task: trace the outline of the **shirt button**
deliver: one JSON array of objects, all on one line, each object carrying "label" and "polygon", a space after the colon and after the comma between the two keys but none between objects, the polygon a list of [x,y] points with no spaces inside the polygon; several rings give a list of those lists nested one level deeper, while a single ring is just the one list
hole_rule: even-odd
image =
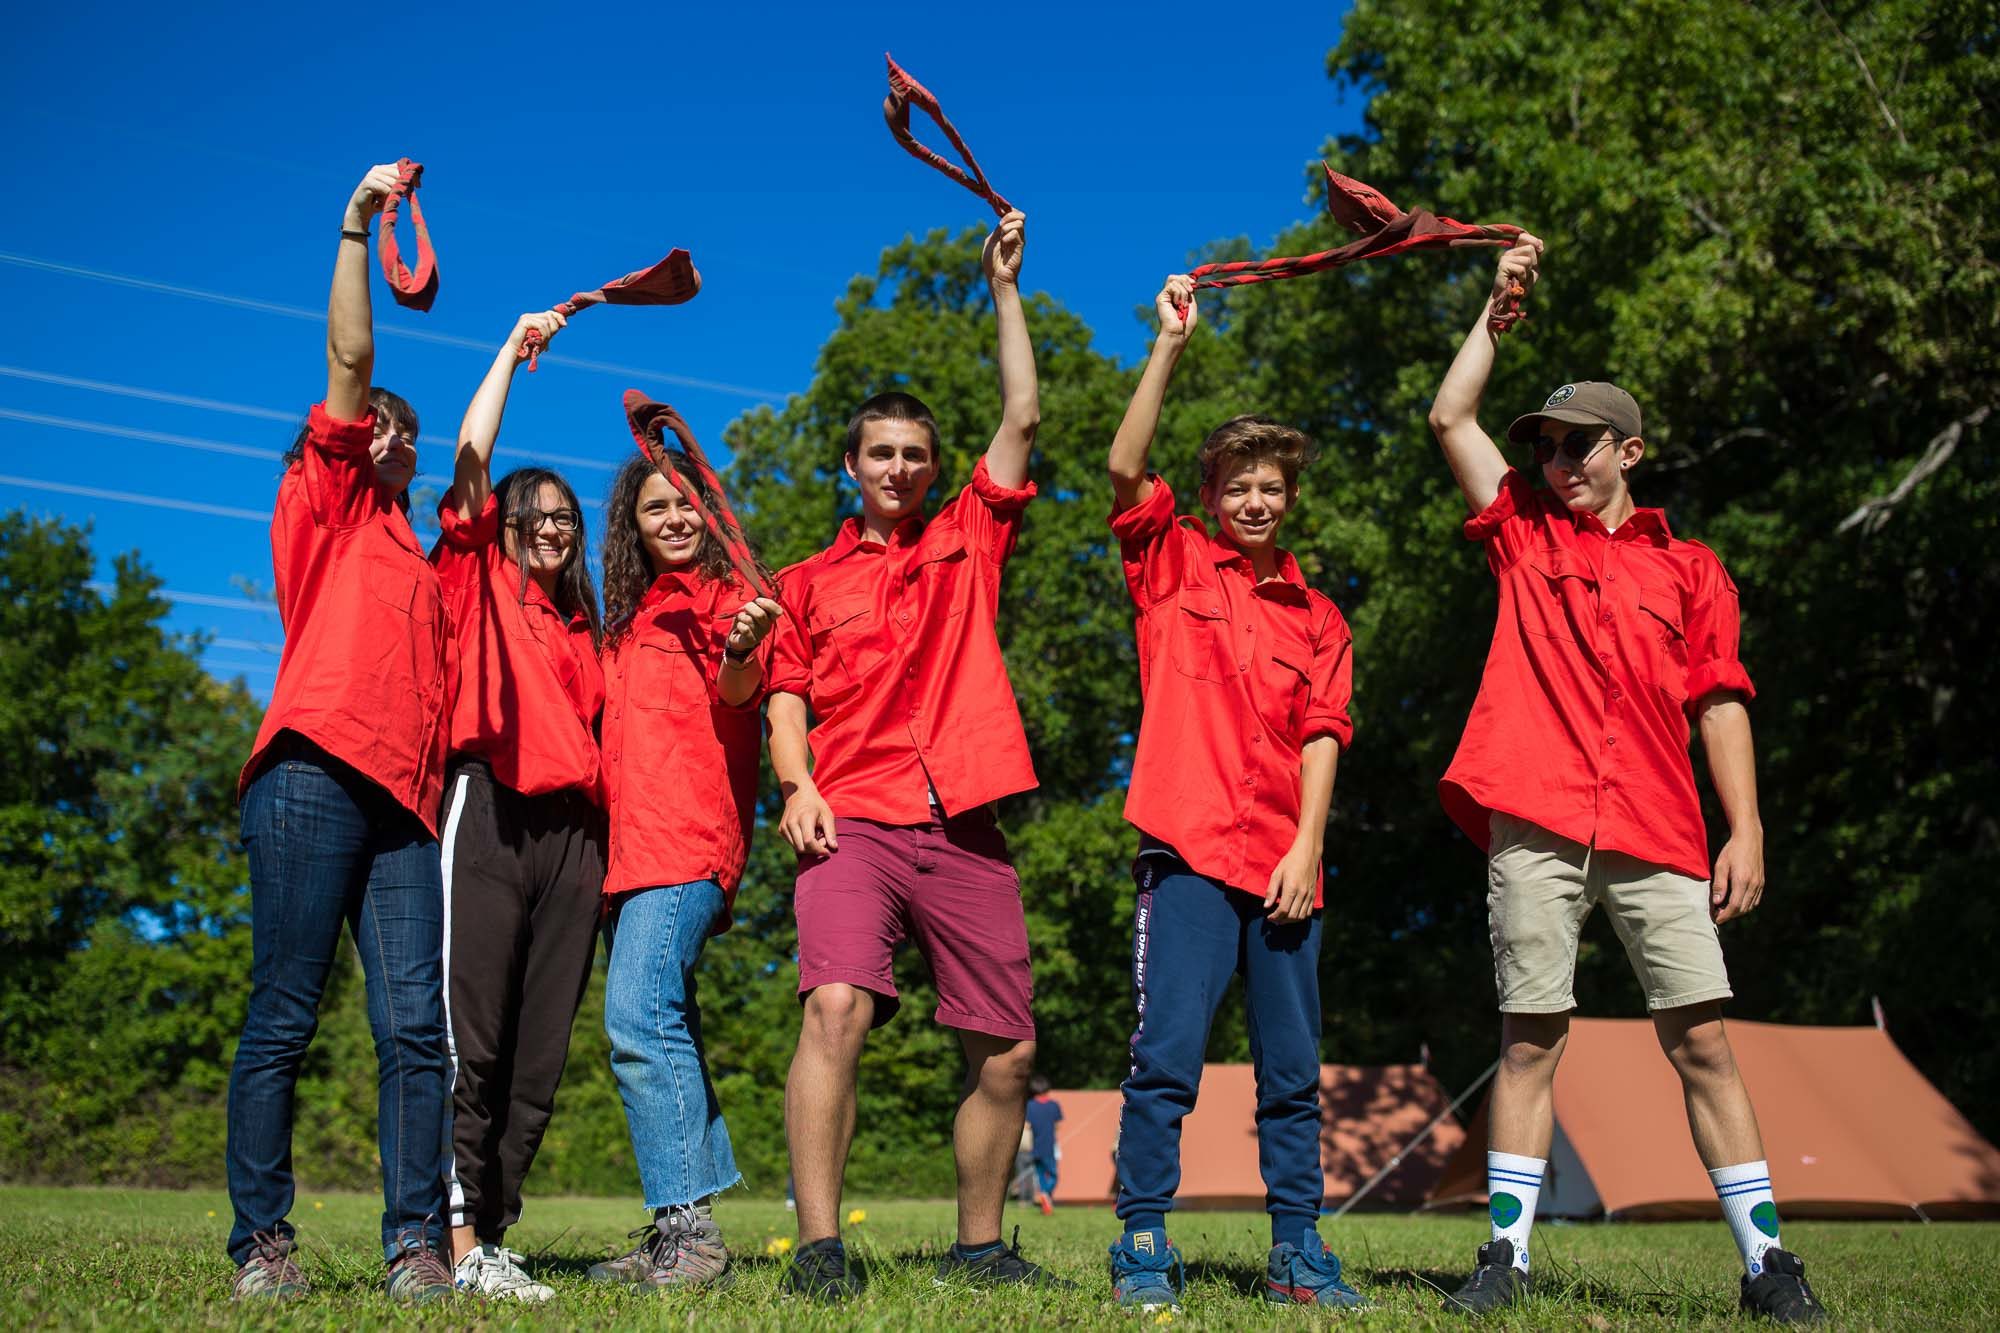
[{"label": "shirt button", "polygon": [[912,679],[916,678],[918,671],[916,665],[911,665],[906,671],[906,677]]},{"label": "shirt button", "polygon": [[1251,738],[1252,745],[1261,743],[1261,735],[1253,735]]},{"label": "shirt button", "polygon": [[1618,700],[1622,698],[1622,691],[1615,687],[1610,690],[1610,697],[1614,700]]},{"label": "shirt button", "polygon": [[1613,623],[1613,613],[1608,610],[1602,613],[1602,622],[1607,625]]},{"label": "shirt button", "polygon": [[1615,746],[1616,742],[1615,737],[1607,737],[1605,743],[1608,746]]},{"label": "shirt button", "polygon": [[1254,633],[1255,628],[1255,624],[1253,623],[1246,626],[1246,633]]},{"label": "shirt button", "polygon": [[1247,663],[1243,663],[1239,662],[1239,672],[1247,672]]},{"label": "shirt button", "polygon": [[1608,790],[1612,788],[1613,784],[1611,780],[1607,779],[1602,782],[1601,786],[1603,789]]},{"label": "shirt button", "polygon": [[1239,820],[1236,825],[1237,829],[1240,831],[1247,829],[1247,822]]},{"label": "shirt button", "polygon": [[1607,651],[1601,651],[1599,655],[1602,662],[1608,663],[1610,659],[1610,653]]}]

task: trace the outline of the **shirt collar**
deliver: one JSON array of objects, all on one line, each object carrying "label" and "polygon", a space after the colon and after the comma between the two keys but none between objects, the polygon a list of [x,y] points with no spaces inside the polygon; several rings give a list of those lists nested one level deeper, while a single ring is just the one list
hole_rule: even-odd
[{"label": "shirt collar", "polygon": [[668,598],[677,595],[685,596],[694,593],[700,573],[693,564],[683,569],[679,568],[667,570],[656,577],[642,598],[635,614],[647,614]]},{"label": "shirt collar", "polygon": [[1663,509],[1655,507],[1637,507],[1616,532],[1609,531],[1595,514],[1585,513],[1575,515],[1577,526],[1617,541],[1623,534],[1630,533],[1628,540],[1651,538],[1663,544],[1673,538]]},{"label": "shirt collar", "polygon": [[[1247,553],[1219,529],[1214,532],[1207,532],[1207,537],[1213,562],[1218,566],[1240,564],[1247,575],[1254,579],[1254,565]],[[1277,571],[1279,579],[1303,592],[1306,587],[1299,565],[1292,553],[1282,547],[1277,550]]]},{"label": "shirt collar", "polygon": [[852,516],[842,523],[833,542],[828,550],[828,560],[838,561],[858,548],[867,547],[874,550],[901,549],[914,544],[923,531],[925,520],[921,515],[914,515],[898,524],[892,532],[888,547],[868,540],[863,535],[862,519]]}]

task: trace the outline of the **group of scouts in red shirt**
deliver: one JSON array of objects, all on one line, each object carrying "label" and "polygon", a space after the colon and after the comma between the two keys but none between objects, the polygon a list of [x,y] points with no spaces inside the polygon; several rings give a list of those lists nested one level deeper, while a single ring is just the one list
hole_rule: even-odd
[{"label": "group of scouts in red shirt", "polygon": [[[938,1022],[958,1031],[968,1067],[954,1128],[959,1234],[938,1267],[945,1284],[1070,1286],[999,1237],[1035,1048],[1030,952],[1018,881],[992,807],[1037,781],[995,629],[1002,578],[1036,489],[1028,474],[1040,411],[1032,345],[1019,293],[1025,219],[1003,216],[982,254],[996,313],[1002,420],[963,490],[927,515],[940,449],[933,414],[906,392],[871,397],[849,421],[843,463],[863,502],[827,548],[778,575],[779,599],[757,596],[702,518],[720,508],[688,460],[669,452],[690,497],[641,456],[617,473],[605,509],[603,612],[586,569],[583,506],[558,473],[523,467],[495,481],[489,468],[515,367],[564,327],[559,311],[521,316],[465,412],[435,548],[426,556],[407,517],[418,424],[410,404],[374,386],[367,241],[396,168],[373,168],[348,200],[328,313],[328,389],[288,457],[271,530],[285,657],[241,790],[254,905],[252,996],[230,1088],[228,1166],[239,1299],[303,1293],[291,1225],[293,1096],[343,926],[359,948],[379,1061],[384,1250],[391,1296],[422,1303],[460,1291],[530,1301],[554,1296],[503,1243],[550,1114],[599,933],[607,945],[606,1026],[651,1222],[592,1279],[657,1287],[721,1287],[735,1274],[710,1204],[740,1178],[703,1053],[695,971],[706,939],[727,929],[746,860],[765,728],[794,852],[802,1028],[785,1095],[800,1240],[781,1278],[785,1293],[839,1301],[865,1285],[839,1238],[841,1182],[857,1119],[857,1065],[869,1031],[895,1015],[894,949],[910,939],[935,978]],[[1501,589],[1500,615],[1472,722],[1443,786],[1448,810],[1487,853],[1504,1052],[1493,1108],[1493,1235],[1451,1308],[1496,1310],[1528,1292],[1527,1235],[1551,1135],[1549,1091],[1567,1028],[1577,929],[1601,901],[1631,953],[1746,1263],[1744,1305],[1784,1320],[1819,1314],[1797,1258],[1780,1249],[1761,1143],[1719,1019],[1728,988],[1714,925],[1755,905],[1763,872],[1734,589],[1716,557],[1631,502],[1624,474],[1644,454],[1636,403],[1608,384],[1565,385],[1508,433],[1532,446],[1548,490],[1509,467],[1475,418],[1493,356],[1490,303],[1536,279],[1541,243],[1527,237],[1502,259],[1494,294],[1440,389],[1432,419]],[[1352,639],[1340,613],[1276,541],[1313,448],[1300,432],[1257,415],[1224,421],[1201,446],[1194,518],[1146,463],[1165,391],[1198,319],[1190,280],[1173,276],[1156,298],[1160,334],[1110,451],[1111,526],[1136,612],[1143,713],[1125,812],[1139,832],[1132,960],[1137,1011],[1120,1130],[1112,1296],[1138,1310],[1179,1306],[1182,1257],[1165,1232],[1213,1015],[1235,976],[1244,980],[1272,1245],[1260,1294],[1271,1302],[1366,1306],[1319,1237],[1322,845],[1340,752],[1351,740]],[[1733,833],[1711,873],[1686,748],[1694,717]]]}]

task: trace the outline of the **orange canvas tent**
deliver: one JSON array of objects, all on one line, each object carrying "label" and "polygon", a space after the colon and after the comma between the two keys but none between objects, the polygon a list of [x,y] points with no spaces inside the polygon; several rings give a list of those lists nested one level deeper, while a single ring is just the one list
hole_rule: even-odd
[{"label": "orange canvas tent", "polygon": [[[2000,1216],[2000,1155],[1876,1027],[1833,1028],[1730,1021],[1730,1040],[1760,1122],[1779,1208],[1785,1217],[1889,1217],[1958,1218]],[[1647,1020],[1576,1019],[1554,1086],[1556,1132],[1537,1216],[1645,1219],[1719,1217],[1719,1205],[1689,1136],[1680,1086]],[[1483,1104],[1458,1152],[1433,1190],[1428,1207],[1485,1203],[1486,1110]]]},{"label": "orange canvas tent", "polygon": [[[1423,1065],[1363,1066],[1325,1065],[1321,1073],[1321,1157],[1325,1180],[1324,1206],[1332,1209],[1385,1165],[1449,1106],[1450,1097]],[[1207,1064],[1193,1110],[1182,1125],[1182,1183],[1176,1202],[1183,1208],[1262,1208],[1264,1199],[1254,1116],[1256,1104],[1254,1070],[1249,1064]],[[1121,1094],[1115,1090],[1055,1090],[1065,1116],[1056,1129],[1061,1161],[1055,1200],[1059,1203],[1106,1205],[1116,1198],[1115,1152]],[[1369,1206],[1406,1209],[1421,1203],[1464,1138],[1464,1129],[1449,1117],[1366,1198]]]}]

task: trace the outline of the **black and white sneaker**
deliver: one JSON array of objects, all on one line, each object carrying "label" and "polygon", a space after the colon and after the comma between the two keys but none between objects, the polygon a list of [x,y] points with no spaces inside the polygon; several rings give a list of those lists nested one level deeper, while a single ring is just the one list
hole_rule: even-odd
[{"label": "black and white sneaker", "polygon": [[938,1286],[962,1282],[985,1286],[1026,1286],[1049,1290],[1074,1290],[1075,1285],[1026,1260],[1018,1249],[1019,1229],[1017,1225],[1010,1243],[1005,1246],[996,1244],[992,1250],[974,1257],[966,1257],[955,1244],[948,1249],[937,1270],[934,1281]]},{"label": "black and white sneaker", "polygon": [[1514,1265],[1514,1246],[1512,1241],[1503,1237],[1484,1244],[1477,1250],[1475,1270],[1461,1287],[1445,1301],[1447,1311],[1467,1315],[1479,1315],[1519,1304],[1525,1300],[1530,1290],[1530,1277]]},{"label": "black and white sneaker", "polygon": [[1747,1275],[1741,1279],[1740,1308],[1745,1312],[1786,1324],[1805,1324],[1825,1322],[1827,1313],[1805,1280],[1803,1263],[1795,1254],[1772,1247],[1764,1252],[1761,1263],[1762,1271],[1754,1278]]},{"label": "black and white sneaker", "polygon": [[781,1287],[782,1294],[798,1296],[826,1303],[836,1303],[859,1297],[863,1288],[862,1277],[857,1269],[850,1265],[843,1243],[839,1237],[830,1237],[799,1246],[786,1266]]}]

